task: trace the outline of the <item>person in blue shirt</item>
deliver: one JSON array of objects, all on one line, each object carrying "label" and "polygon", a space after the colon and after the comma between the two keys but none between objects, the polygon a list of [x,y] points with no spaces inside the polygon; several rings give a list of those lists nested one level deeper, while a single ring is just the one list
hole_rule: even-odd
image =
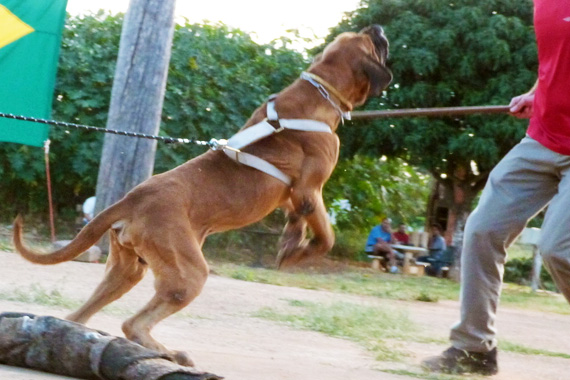
[{"label": "person in blue shirt", "polygon": [[420,262],[429,263],[430,265],[426,270],[427,274],[439,277],[441,274],[441,269],[444,265],[443,257],[446,249],[447,249],[446,243],[442,235],[442,229],[441,225],[435,223],[431,225],[431,236],[428,245],[429,255],[425,256],[418,257],[415,262]]},{"label": "person in blue shirt", "polygon": [[369,234],[366,244],[365,251],[370,254],[376,256],[380,256],[384,258],[384,266],[392,273],[397,273],[398,269],[396,265],[396,251],[390,246],[393,241],[391,224],[392,222],[390,218],[384,218],[380,224],[373,227]]}]

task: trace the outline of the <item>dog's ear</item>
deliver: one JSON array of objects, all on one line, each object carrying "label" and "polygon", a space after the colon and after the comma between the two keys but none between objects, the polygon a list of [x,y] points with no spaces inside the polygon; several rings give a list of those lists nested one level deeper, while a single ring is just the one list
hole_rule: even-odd
[{"label": "dog's ear", "polygon": [[384,66],[368,57],[366,57],[362,63],[362,69],[369,80],[370,87],[369,91],[368,96],[379,96],[384,89],[391,83],[393,76],[390,70]]}]

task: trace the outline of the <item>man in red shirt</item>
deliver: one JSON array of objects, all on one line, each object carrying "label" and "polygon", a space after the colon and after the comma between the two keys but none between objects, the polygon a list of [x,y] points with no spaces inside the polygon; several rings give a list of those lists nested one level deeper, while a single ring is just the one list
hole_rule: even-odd
[{"label": "man in red shirt", "polygon": [[406,232],[406,225],[402,223],[403,224],[400,224],[397,231],[392,234],[396,243],[407,245],[409,245],[409,236]]},{"label": "man in red shirt", "polygon": [[450,338],[452,346],[440,355],[424,361],[423,365],[428,370],[451,373],[474,373],[489,375],[498,373],[495,318],[500,294],[507,247],[517,238],[529,220],[549,204],[542,227],[543,233],[539,248],[546,265],[561,292],[570,300],[570,203],[570,1],[550,0],[534,0],[534,22],[539,62],[538,79],[534,87],[527,93],[512,99],[510,112],[517,117],[530,119],[527,136],[504,157],[491,173],[477,207],[469,217],[465,229],[461,268],[461,309],[460,320],[451,330]]}]

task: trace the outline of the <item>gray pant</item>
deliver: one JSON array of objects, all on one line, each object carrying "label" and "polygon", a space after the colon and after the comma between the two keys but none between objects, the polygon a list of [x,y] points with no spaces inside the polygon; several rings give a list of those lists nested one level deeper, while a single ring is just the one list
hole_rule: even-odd
[{"label": "gray pant", "polygon": [[570,157],[556,153],[544,147],[533,139],[526,137],[506,155],[491,173],[478,205],[466,222],[461,262],[461,311],[460,322],[452,328],[450,338],[453,346],[460,349],[479,352],[489,351],[496,346],[495,318],[501,290],[507,248],[520,234],[529,220],[549,204],[542,227],[539,248],[546,266],[561,291],[570,302]]}]

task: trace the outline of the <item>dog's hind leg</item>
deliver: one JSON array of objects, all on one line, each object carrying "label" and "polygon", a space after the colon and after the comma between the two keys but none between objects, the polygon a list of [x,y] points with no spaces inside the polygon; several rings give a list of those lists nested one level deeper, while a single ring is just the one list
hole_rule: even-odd
[{"label": "dog's hind leg", "polygon": [[108,304],[118,299],[127,292],[143,278],[148,266],[135,254],[134,250],[125,247],[119,244],[117,236],[114,231],[110,231],[110,253],[107,262],[105,276],[92,295],[84,305],[74,313],[70,314],[66,319],[81,323],[86,323],[91,316]]},{"label": "dog's hind leg", "polygon": [[186,306],[199,295],[207,279],[209,270],[198,243],[190,238],[190,232],[171,229],[167,231],[155,231],[156,236],[162,236],[161,241],[154,241],[150,244],[146,243],[145,247],[153,247],[153,252],[147,252],[148,263],[155,276],[155,287],[156,293],[146,306],[123,324],[123,331],[127,338],[146,347],[167,354],[180,365],[193,366],[193,362],[185,352],[169,350],[150,335],[151,329],[162,320],[180,310]]}]

